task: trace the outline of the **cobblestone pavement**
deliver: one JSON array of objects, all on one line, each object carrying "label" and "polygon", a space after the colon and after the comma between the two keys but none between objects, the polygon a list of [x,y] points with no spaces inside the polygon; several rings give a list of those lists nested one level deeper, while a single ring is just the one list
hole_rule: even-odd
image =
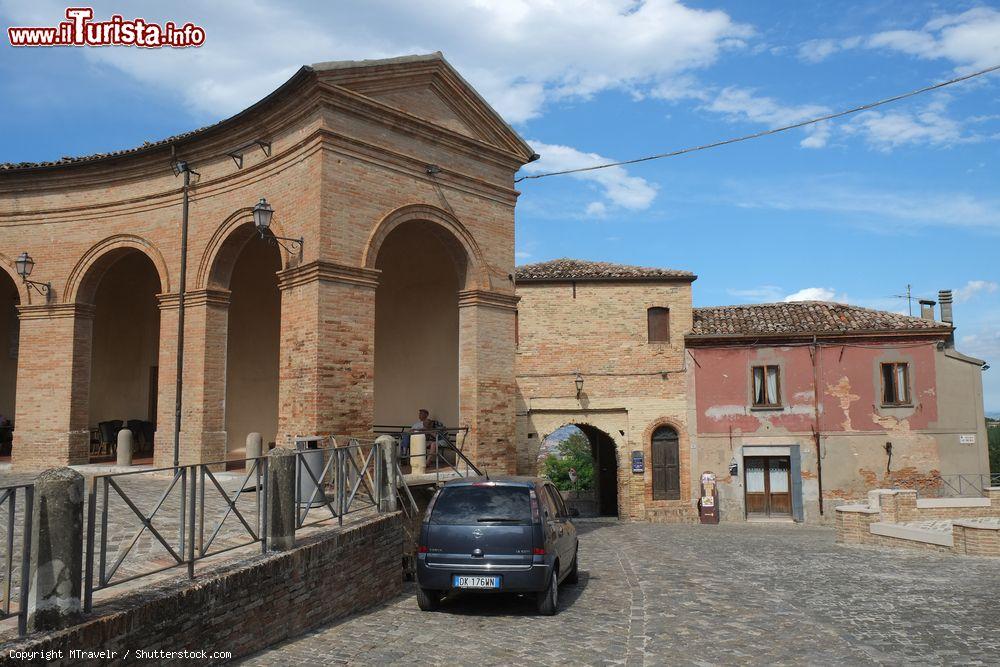
[{"label": "cobblestone pavement", "polygon": [[531,600],[510,595],[465,595],[446,601],[440,613],[419,612],[411,583],[399,597],[382,606],[276,646],[245,661],[249,665],[394,664],[735,664],[997,664],[1000,659],[1000,564],[996,560],[836,546],[832,529],[768,524],[724,524],[720,526],[660,525],[581,521],[581,575],[579,585],[561,587],[558,616],[535,616]]}]

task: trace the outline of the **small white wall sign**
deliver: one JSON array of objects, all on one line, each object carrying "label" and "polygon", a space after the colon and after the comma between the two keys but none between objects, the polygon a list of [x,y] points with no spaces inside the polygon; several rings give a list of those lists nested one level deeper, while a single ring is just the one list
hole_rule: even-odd
[{"label": "small white wall sign", "polygon": [[959,437],[959,444],[976,444],[976,434],[960,434]]}]

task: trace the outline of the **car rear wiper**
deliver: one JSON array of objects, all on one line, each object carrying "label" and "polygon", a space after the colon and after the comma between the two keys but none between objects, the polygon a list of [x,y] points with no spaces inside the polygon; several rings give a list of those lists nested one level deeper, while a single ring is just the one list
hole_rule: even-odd
[{"label": "car rear wiper", "polygon": [[512,518],[498,518],[489,517],[485,518],[480,518],[476,521],[481,522],[520,522],[522,519]]}]

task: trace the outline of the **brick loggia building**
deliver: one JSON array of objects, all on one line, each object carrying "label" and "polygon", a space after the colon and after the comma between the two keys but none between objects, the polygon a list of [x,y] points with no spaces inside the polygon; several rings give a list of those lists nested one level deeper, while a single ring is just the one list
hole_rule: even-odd
[{"label": "brick loggia building", "polygon": [[955,474],[989,474],[980,361],[955,351],[949,292],[942,294],[941,321],[934,320],[934,303],[925,303],[920,318],[825,302],[692,308],[693,273],[567,259],[518,267],[517,423],[519,471],[536,471],[541,441],[565,425],[578,425],[590,439],[596,462],[600,511],[633,519],[695,520],[701,473],[712,470],[718,477],[723,520],[770,519],[833,521],[833,506],[863,496],[870,489],[900,484],[933,485]]},{"label": "brick loggia building", "polygon": [[[213,126],[130,150],[39,164],[6,164],[0,170],[0,276],[3,348],[0,357],[0,412],[14,424],[13,464],[22,467],[85,463],[101,436],[98,425],[134,419],[145,452],[159,465],[170,465],[174,424],[182,190],[171,164],[183,160],[198,174],[192,177],[185,299],[184,376],[180,455],[182,463],[240,458],[250,431],[282,446],[292,434],[366,434],[375,423],[410,424],[421,406],[444,423],[469,425],[468,448],[475,458],[494,470],[510,467],[514,445],[514,173],[534,156],[530,148],[440,56],[434,54],[377,61],[333,62],[304,67],[279,89],[248,109]],[[271,243],[255,231],[250,210],[263,197],[274,207],[273,235],[303,239],[303,246]],[[45,297],[20,280],[13,262],[24,251],[36,261],[30,279],[51,285]]]}]

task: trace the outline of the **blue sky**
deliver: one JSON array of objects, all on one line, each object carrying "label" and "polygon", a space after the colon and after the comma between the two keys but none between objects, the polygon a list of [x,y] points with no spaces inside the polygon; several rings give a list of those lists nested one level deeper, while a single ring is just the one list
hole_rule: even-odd
[{"label": "blue sky", "polygon": [[[159,21],[194,22],[206,28],[206,46],[188,50],[92,49],[0,49],[0,161],[31,161],[126,148],[203,125],[235,113],[275,88],[304,63],[441,50],[544,157],[530,169],[545,171],[665,151],[758,131],[895,94],[1000,63],[1000,3],[959,1],[753,2],[584,0],[480,2],[430,0],[318,3],[238,2],[227,0],[213,3],[95,2],[98,19],[117,13]],[[807,130],[621,169],[523,182],[517,213],[517,254],[521,264],[564,256],[694,270],[696,305],[772,301],[813,296],[891,310],[906,310],[905,302],[891,297],[912,284],[915,295],[935,297],[938,289],[954,289],[958,348],[997,366],[984,374],[987,411],[1000,412],[1000,231],[1000,72],[941,91]],[[53,26],[61,19],[64,3],[0,1],[0,23]]]}]

